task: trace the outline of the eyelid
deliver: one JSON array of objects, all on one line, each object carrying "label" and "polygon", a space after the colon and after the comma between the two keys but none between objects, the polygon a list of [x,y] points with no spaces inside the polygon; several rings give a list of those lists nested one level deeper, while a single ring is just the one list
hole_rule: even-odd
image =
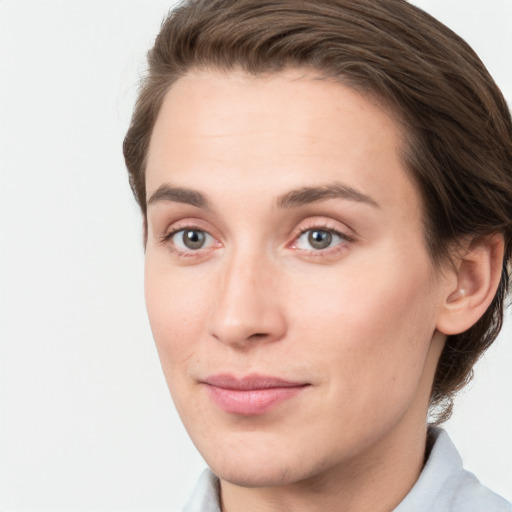
[{"label": "eyelid", "polygon": [[324,217],[313,217],[301,222],[295,227],[290,236],[294,242],[301,234],[316,229],[336,233],[340,235],[344,238],[350,241],[356,241],[357,236],[353,229],[349,228],[347,225],[332,219]]},{"label": "eyelid", "polygon": [[219,239],[219,235],[215,231],[211,225],[207,223],[200,219],[192,217],[189,217],[177,220],[176,220],[168,224],[164,231],[164,234],[159,237],[163,242],[177,232],[183,230],[194,230],[203,231],[209,234],[216,239]]}]

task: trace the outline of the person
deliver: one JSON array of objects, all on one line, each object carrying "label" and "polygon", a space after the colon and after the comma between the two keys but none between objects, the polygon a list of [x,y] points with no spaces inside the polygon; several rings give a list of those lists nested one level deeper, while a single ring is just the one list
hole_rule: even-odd
[{"label": "person", "polygon": [[451,414],[454,396],[470,379],[473,365],[495,339],[501,327],[508,290],[512,242],[512,120],[504,98],[474,51],[456,34],[422,10],[402,0],[188,0],[170,13],[148,55],[149,71],[142,86],[123,148],[131,185],[144,219],[146,305],[154,338],[173,401],[189,434],[208,466],[184,511],[227,512],[242,510],[453,512],[511,511],[512,505],[479,483],[475,476],[463,469],[459,455],[441,425]]}]

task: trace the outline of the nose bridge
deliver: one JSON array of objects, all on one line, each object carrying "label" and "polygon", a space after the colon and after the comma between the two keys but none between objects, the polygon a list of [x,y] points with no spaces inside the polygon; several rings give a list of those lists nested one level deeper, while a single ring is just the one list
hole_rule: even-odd
[{"label": "nose bridge", "polygon": [[284,312],[279,302],[278,283],[279,279],[273,262],[258,251],[243,251],[239,250],[232,253],[223,263],[223,267],[219,274],[215,302],[212,306],[212,314],[210,320],[210,333],[222,343],[240,347],[244,347],[258,340],[267,342],[279,340],[284,334],[285,330]]}]

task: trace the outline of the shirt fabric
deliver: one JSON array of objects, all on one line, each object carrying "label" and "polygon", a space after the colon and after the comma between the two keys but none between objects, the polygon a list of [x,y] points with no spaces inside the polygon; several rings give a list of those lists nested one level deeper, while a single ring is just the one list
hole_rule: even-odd
[{"label": "shirt fabric", "polygon": [[[461,457],[446,432],[442,429],[434,428],[433,433],[435,441],[428,459],[415,485],[393,512],[512,512],[512,504],[481,484],[475,476],[463,468]],[[221,512],[220,506],[219,479],[207,468],[202,474],[191,497],[181,512]]]}]

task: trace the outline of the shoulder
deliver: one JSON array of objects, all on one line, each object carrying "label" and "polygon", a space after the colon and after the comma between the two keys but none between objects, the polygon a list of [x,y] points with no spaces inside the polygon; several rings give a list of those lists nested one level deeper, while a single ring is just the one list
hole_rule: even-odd
[{"label": "shoulder", "polygon": [[430,512],[434,510],[438,512],[512,512],[512,504],[507,501],[480,483],[477,477],[463,468],[461,457],[446,432],[441,429],[434,429],[435,443],[425,466],[417,482],[410,492],[402,502],[395,510],[395,512]]},{"label": "shoulder", "polygon": [[454,482],[453,491],[449,488],[445,489],[452,495],[451,511],[455,512],[512,512],[512,504],[480,483],[477,477],[468,471],[463,471],[461,477]]}]

